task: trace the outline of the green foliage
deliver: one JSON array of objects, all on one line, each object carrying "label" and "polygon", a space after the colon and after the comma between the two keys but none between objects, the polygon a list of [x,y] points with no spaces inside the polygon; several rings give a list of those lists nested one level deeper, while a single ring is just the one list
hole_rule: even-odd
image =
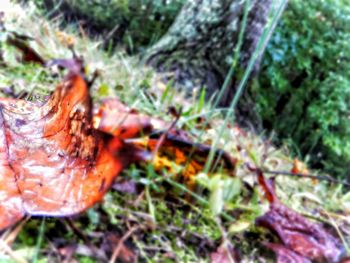
[{"label": "green foliage", "polygon": [[144,47],[156,42],[167,30],[175,18],[185,0],[169,0],[165,1],[161,0],[96,0],[92,1],[76,0],[66,0],[62,1],[58,0],[35,0],[36,5],[45,10],[51,12],[51,15],[56,15],[61,12],[70,19],[76,19],[85,21],[84,26],[94,31],[94,33],[102,33],[106,35],[113,30],[115,30],[111,40],[116,44],[122,43],[126,45],[131,52],[137,50],[141,47]]},{"label": "green foliage", "polygon": [[350,47],[349,43],[350,35],[350,10],[349,1],[318,0],[312,1],[295,0],[290,2],[277,28],[267,49],[258,85],[253,89],[256,95],[258,111],[262,118],[265,128],[276,131],[279,138],[290,139],[299,149],[302,154],[309,157],[311,163],[336,175],[343,175],[347,173],[350,160],[350,123],[349,119],[350,99]]}]

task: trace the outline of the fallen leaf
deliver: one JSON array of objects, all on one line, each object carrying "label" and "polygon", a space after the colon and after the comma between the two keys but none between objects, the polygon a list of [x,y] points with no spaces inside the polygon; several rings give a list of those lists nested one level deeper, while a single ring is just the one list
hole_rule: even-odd
[{"label": "fallen leaf", "polygon": [[[174,128],[167,131],[166,128],[171,127],[171,124],[157,118],[138,113],[128,107],[115,98],[104,100],[100,107],[95,110],[93,121],[95,128],[102,131],[123,139],[138,138],[149,134],[149,136],[134,142],[141,147],[146,148],[150,151],[158,150],[154,159],[154,166],[157,171],[166,170],[173,174],[178,174],[178,166],[186,166],[182,171],[182,176],[188,184],[193,184],[193,176],[203,170],[207,158],[211,150],[210,146],[193,142],[191,136],[185,131]],[[232,174],[235,167],[235,160],[228,154],[221,150],[216,150],[215,157],[220,160],[217,168],[222,167],[226,168]],[[157,146],[161,140],[161,145]]]},{"label": "fallen leaf", "polygon": [[118,137],[126,139],[129,138],[133,138],[148,134],[156,127],[162,125],[164,122],[151,117],[135,113],[128,107],[115,98],[105,99],[100,107],[95,111],[93,123],[95,128]]},{"label": "fallen leaf", "polygon": [[261,170],[257,169],[258,179],[259,183],[262,187],[264,189],[265,195],[270,204],[270,210],[256,220],[256,225],[269,229],[273,233],[278,237],[281,242],[281,245],[276,246],[272,243],[267,246],[277,253],[278,258],[288,258],[286,255],[290,257],[295,254],[301,259],[306,260],[298,262],[308,262],[312,261],[323,262],[340,262],[341,258],[345,255],[345,250],[341,242],[329,233],[319,224],[312,222],[283,204],[279,200],[275,193],[273,181],[265,178]]},{"label": "fallen leaf", "polygon": [[93,129],[91,119],[91,100],[86,82],[83,77],[77,74],[69,74],[63,82],[58,87],[47,103],[41,106],[22,100],[0,99],[0,230],[12,225],[26,215],[66,216],[78,213],[85,210],[101,200],[115,178],[124,167],[137,158],[136,149],[116,137],[112,137]]},{"label": "fallen leaf", "polygon": [[310,263],[312,262],[308,259],[302,256],[297,254],[289,249],[288,249],[282,245],[278,244],[266,243],[264,245],[273,251],[274,251],[277,257],[277,263],[288,263],[292,262],[295,263]]},{"label": "fallen leaf", "polygon": [[22,61],[28,63],[36,63],[41,65],[45,65],[45,60],[30,46],[29,42],[28,42],[30,38],[28,37],[19,35],[14,32],[9,32],[8,35],[6,42],[9,45],[13,46],[19,50],[22,54]]}]

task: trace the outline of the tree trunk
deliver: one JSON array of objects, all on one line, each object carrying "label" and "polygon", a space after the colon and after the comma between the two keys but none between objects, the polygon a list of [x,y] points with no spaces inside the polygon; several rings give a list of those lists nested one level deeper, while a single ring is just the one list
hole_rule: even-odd
[{"label": "tree trunk", "polygon": [[[191,90],[195,87],[205,87],[210,95],[216,92],[221,88],[229,69],[232,64],[233,52],[237,44],[244,12],[245,0],[197,0],[193,1],[188,1],[165,36],[149,50],[146,56],[146,62],[161,72],[170,72],[177,85],[184,88]],[[254,51],[266,25],[271,9],[279,6],[283,0],[251,0],[249,9],[247,25],[244,34],[243,43],[239,57],[239,69],[245,69]],[[231,81],[229,92],[224,97],[221,101],[221,105],[228,105],[234,93],[238,80],[238,73]],[[253,70],[252,75],[258,74],[262,53],[255,63]],[[276,4],[272,7],[272,1]]]}]

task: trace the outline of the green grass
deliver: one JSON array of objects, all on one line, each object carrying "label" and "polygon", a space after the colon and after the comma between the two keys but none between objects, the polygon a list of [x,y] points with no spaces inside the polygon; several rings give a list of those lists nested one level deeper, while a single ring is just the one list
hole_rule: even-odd
[{"label": "green grass", "polygon": [[[209,176],[205,173],[197,175],[199,190],[192,193],[171,174],[155,172],[152,166],[137,167],[133,166],[122,173],[120,177],[137,185],[139,190],[135,193],[123,193],[112,189],[106,196],[103,203],[71,219],[80,234],[73,231],[72,226],[63,219],[47,218],[32,218],[20,230],[18,235],[12,230],[5,232],[0,240],[5,240],[11,233],[16,237],[14,241],[9,243],[13,254],[24,260],[36,262],[54,262],[62,259],[62,249],[68,250],[74,245],[78,252],[72,256],[81,262],[99,262],[104,255],[109,260],[114,247],[108,247],[114,243],[107,238],[108,234],[116,235],[121,239],[132,227],[138,227],[125,244],[145,262],[210,262],[210,254],[224,241],[239,249],[244,259],[252,261],[263,255],[269,263],[274,261],[273,256],[261,248],[261,241],[269,238],[267,234],[254,226],[254,219],[268,210],[267,203],[261,198],[261,190],[256,186],[254,174],[246,168],[245,163],[258,164],[269,170],[277,170],[290,171],[292,164],[287,147],[277,149],[261,136],[241,131],[237,127],[226,128],[225,116],[232,114],[235,104],[229,109],[215,109],[212,104],[204,102],[205,93],[191,97],[180,94],[172,88],[172,83],[160,83],[160,77],[151,69],[139,65],[137,57],[127,57],[121,50],[109,55],[100,48],[101,41],[89,39],[75,27],[62,30],[74,37],[76,44],[76,51],[85,57],[89,73],[99,68],[101,76],[92,88],[92,94],[96,102],[106,96],[118,96],[122,101],[143,113],[171,121],[172,117],[166,113],[168,106],[183,107],[183,114],[177,125],[193,134],[202,143],[214,143],[215,147],[223,149],[238,159],[236,177],[232,178],[222,172]],[[346,193],[340,186],[330,186],[323,182],[315,184],[309,179],[300,179],[278,176],[277,181],[277,192],[282,201],[292,208],[315,219],[336,226],[344,241],[349,243],[350,193]],[[59,21],[47,21],[36,14],[34,7],[28,7],[24,10],[17,5],[6,13],[6,26],[21,33],[29,34],[38,40],[31,44],[46,58],[63,58],[71,56],[70,51],[58,40]],[[62,77],[53,77],[48,70],[32,65],[23,65],[16,60],[13,49],[5,46],[5,59],[8,66],[0,69],[0,86],[14,85],[16,91],[25,90],[33,94],[47,95],[53,90]],[[207,119],[210,127],[204,128],[195,121],[199,116]],[[0,252],[0,261],[12,262],[10,255]],[[95,259],[90,253],[102,253],[101,258]]]}]

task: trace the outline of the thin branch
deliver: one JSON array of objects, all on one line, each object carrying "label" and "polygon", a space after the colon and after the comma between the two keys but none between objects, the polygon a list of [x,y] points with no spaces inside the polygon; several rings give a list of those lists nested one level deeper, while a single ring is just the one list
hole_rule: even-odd
[{"label": "thin branch", "polygon": [[128,230],[128,232],[119,240],[118,244],[115,249],[109,262],[109,263],[113,263],[116,262],[116,261],[123,246],[125,241],[136,231],[142,227],[138,226],[135,226]]},{"label": "thin branch", "polygon": [[331,183],[341,184],[345,186],[350,187],[350,183],[346,181],[342,181],[331,177],[319,175],[309,174],[303,174],[295,173],[284,171],[277,171],[263,170],[264,173],[276,175],[281,175],[297,177],[304,178],[308,178],[320,180],[327,181]]}]

